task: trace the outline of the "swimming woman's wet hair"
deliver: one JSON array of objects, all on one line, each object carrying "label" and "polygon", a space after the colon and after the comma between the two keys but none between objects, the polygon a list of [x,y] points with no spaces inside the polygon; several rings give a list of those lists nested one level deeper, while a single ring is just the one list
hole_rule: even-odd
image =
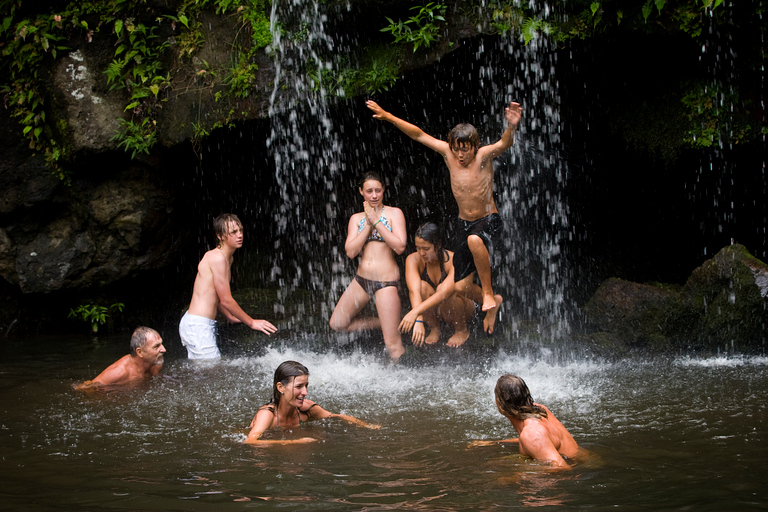
[{"label": "swimming woman's wet hair", "polygon": [[220,215],[214,219],[213,225],[214,233],[218,241],[220,241],[228,235],[230,226],[233,223],[242,229],[242,223],[238,217],[234,214],[226,213]]},{"label": "swimming woman's wet hair", "polygon": [[384,186],[384,181],[378,173],[374,171],[367,171],[362,175],[360,179],[359,186],[362,189],[366,181],[373,180],[377,181]]},{"label": "swimming woman's wet hair", "polygon": [[467,144],[476,151],[480,145],[480,140],[479,135],[476,129],[473,125],[466,123],[461,123],[453,128],[448,135],[448,143],[450,148],[453,149],[457,148],[461,144]]},{"label": "swimming woman's wet hair", "polygon": [[274,404],[276,412],[280,400],[281,394],[278,390],[277,384],[282,383],[286,387],[295,377],[305,375],[309,376],[309,371],[305,366],[295,361],[285,361],[279,365],[274,374],[273,389],[273,395],[270,404]]},{"label": "swimming woman's wet hair", "polygon": [[547,417],[547,412],[542,408],[534,404],[529,390],[523,379],[515,375],[507,374],[499,378],[496,385],[495,390],[496,403],[501,412],[514,417],[520,420],[524,420],[530,418],[536,418]]},{"label": "swimming woman's wet hair", "polygon": [[130,353],[133,357],[137,355],[137,349],[140,348],[144,349],[150,337],[155,336],[160,337],[159,333],[155,330],[148,327],[141,326],[136,328],[132,335],[130,342]]},{"label": "swimming woman's wet hair", "polygon": [[444,238],[441,229],[434,223],[428,222],[421,225],[416,231],[415,236],[424,240],[429,243],[433,244],[438,257],[441,272],[444,271],[444,263],[448,261],[448,255],[444,248]]}]

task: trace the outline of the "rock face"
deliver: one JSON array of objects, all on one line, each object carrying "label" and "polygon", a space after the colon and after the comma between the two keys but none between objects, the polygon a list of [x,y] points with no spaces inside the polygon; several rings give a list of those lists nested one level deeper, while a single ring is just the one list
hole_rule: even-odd
[{"label": "rock face", "polygon": [[59,183],[52,188],[56,194],[55,202],[46,204],[44,208],[32,208],[30,216],[0,229],[0,276],[10,283],[19,287],[22,293],[46,293],[62,289],[81,288],[111,282],[127,276],[136,270],[159,268],[167,264],[175,239],[168,221],[172,206],[170,196],[158,183],[147,180],[140,169],[133,168],[117,174],[100,183],[74,183],[71,188]]},{"label": "rock face", "polygon": [[625,351],[634,347],[643,347],[655,350],[682,348],[717,350],[764,350],[768,332],[768,265],[755,258],[741,245],[734,245],[725,248],[694,271],[681,289],[657,284],[639,284],[612,278],[603,283],[586,305],[585,310],[592,331],[586,336],[600,348],[611,351]]}]

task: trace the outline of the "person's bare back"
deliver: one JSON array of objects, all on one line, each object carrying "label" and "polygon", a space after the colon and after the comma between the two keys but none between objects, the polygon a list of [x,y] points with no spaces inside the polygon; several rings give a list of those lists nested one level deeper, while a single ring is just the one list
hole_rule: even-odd
[{"label": "person's bare back", "polygon": [[519,448],[521,454],[535,458],[553,460],[557,462],[558,458],[550,451],[553,447],[561,457],[574,458],[579,450],[578,445],[573,437],[549,409],[541,404],[533,404],[547,411],[547,416],[539,418],[529,418],[523,421],[519,435]]},{"label": "person's bare back", "polygon": [[[234,256],[230,256],[228,260],[222,250],[216,248],[206,252],[198,265],[198,271],[194,282],[193,293],[189,308],[190,314],[202,316],[214,320],[219,307],[219,296],[216,289],[214,276],[219,275],[223,281],[230,282],[231,274],[231,264]],[[235,323],[240,321],[234,318]]]}]

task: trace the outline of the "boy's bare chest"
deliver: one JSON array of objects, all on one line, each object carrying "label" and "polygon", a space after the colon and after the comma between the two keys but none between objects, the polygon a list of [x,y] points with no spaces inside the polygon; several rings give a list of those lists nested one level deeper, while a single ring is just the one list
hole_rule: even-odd
[{"label": "boy's bare chest", "polygon": [[492,173],[479,167],[474,169],[470,168],[466,169],[451,170],[450,175],[451,185],[455,193],[459,192],[463,193],[482,192],[488,190],[492,185],[492,181],[493,177]]}]

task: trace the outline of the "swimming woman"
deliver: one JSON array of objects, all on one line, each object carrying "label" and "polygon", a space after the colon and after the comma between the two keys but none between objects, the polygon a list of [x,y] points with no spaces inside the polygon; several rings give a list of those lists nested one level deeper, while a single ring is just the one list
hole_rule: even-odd
[{"label": "swimming woman", "polygon": [[307,399],[309,370],[303,365],[294,361],[285,361],[279,365],[274,374],[273,395],[271,401],[260,408],[254,417],[250,426],[251,430],[244,443],[265,445],[274,444],[302,444],[316,441],[316,438],[306,437],[290,440],[265,440],[260,438],[268,429],[298,427],[303,423],[311,420],[329,418],[340,418],[353,424],[372,429],[379,429],[380,425],[366,423],[356,418],[347,415],[330,413],[312,401]]},{"label": "swimming woman", "polygon": [[529,390],[523,379],[515,375],[506,374],[498,379],[495,389],[495,400],[499,412],[508,419],[518,433],[518,438],[495,441],[475,441],[469,446],[486,446],[497,443],[518,443],[520,453],[538,460],[547,462],[559,468],[570,468],[565,459],[572,459],[579,453],[580,449],[574,438],[548,408],[538,403],[534,403]]},{"label": "swimming woman", "polygon": [[[363,175],[359,192],[363,198],[363,211],[354,214],[350,217],[345,245],[346,256],[352,259],[362,255],[356,276],[338,301],[330,320],[330,327],[337,331],[351,331],[381,328],[386,347],[392,360],[397,362],[404,351],[398,327],[400,321],[401,305],[399,294],[400,284],[400,272],[395,256],[404,253],[406,241],[406,225],[402,210],[383,204],[384,184],[376,172],[368,172]],[[355,318],[371,298],[375,299],[378,318]]]},{"label": "swimming woman", "polygon": [[[437,225],[433,223],[425,223],[416,230],[415,239],[416,251],[407,257],[405,265],[405,274],[412,310],[404,317],[399,326],[400,331],[404,333],[413,330],[412,338],[414,345],[419,346],[423,343],[432,344],[436,343],[440,336],[440,320],[454,326],[454,333],[447,342],[447,347],[460,347],[469,337],[467,322],[474,312],[474,303],[467,298],[455,293],[453,253],[443,248],[443,238]],[[425,339],[425,324],[429,327],[430,333]]]}]

